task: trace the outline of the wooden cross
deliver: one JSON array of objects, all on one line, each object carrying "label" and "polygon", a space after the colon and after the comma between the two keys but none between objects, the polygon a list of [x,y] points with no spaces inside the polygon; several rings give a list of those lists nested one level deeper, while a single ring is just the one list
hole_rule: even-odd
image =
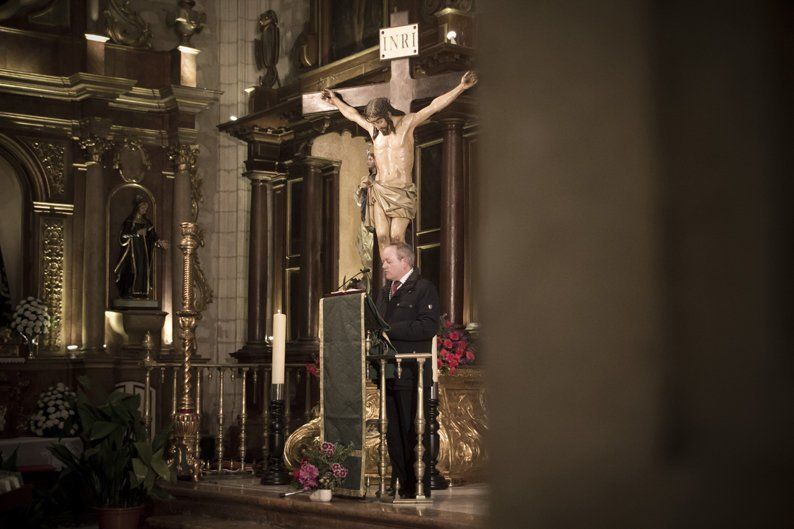
[{"label": "wooden cross", "polygon": [[[462,76],[462,72],[452,72],[419,79],[413,79],[410,74],[410,57],[391,60],[391,77],[389,82],[332,90],[337,94],[349,105],[353,107],[363,107],[371,100],[377,97],[388,97],[392,106],[407,113],[411,111],[410,105],[413,101],[437,96],[450,90],[459,84]],[[338,110],[335,106],[322,100],[320,92],[302,94],[302,111],[304,115]],[[392,13],[390,19],[391,27],[403,26],[408,24],[408,13],[404,11]]]}]

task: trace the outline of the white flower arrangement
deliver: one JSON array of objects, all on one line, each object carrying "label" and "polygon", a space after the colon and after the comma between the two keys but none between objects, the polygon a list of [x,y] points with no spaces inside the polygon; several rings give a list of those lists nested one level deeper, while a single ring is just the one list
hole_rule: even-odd
[{"label": "white flower arrangement", "polygon": [[76,393],[62,383],[50,387],[40,395],[37,404],[37,411],[31,416],[29,427],[32,432],[39,436],[46,437],[62,437],[75,435],[78,431],[78,417],[76,411]]},{"label": "white flower arrangement", "polygon": [[37,298],[30,296],[17,304],[10,326],[14,330],[23,335],[28,342],[32,341],[36,337],[49,331],[51,324],[51,320],[45,303]]}]

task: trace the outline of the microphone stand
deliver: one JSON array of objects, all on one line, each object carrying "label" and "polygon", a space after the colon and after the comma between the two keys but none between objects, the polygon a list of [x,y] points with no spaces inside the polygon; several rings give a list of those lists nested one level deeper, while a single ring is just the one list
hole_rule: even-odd
[{"label": "microphone stand", "polygon": [[363,274],[369,273],[371,270],[368,268],[362,268],[355,275],[348,279],[344,279],[342,283],[333,292],[337,292],[354,280],[357,277]]}]

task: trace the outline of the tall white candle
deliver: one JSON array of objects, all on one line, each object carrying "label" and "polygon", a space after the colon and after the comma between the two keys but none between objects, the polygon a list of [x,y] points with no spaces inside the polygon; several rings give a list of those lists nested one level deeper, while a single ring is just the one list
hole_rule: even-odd
[{"label": "tall white candle", "polygon": [[272,354],[272,371],[271,378],[272,384],[283,384],[285,377],[285,353],[286,331],[286,315],[279,311],[273,315],[273,331]]},{"label": "tall white candle", "polygon": [[433,382],[436,383],[438,382],[439,373],[438,366],[437,345],[438,337],[434,336],[432,340],[432,350],[431,348],[432,356]]}]

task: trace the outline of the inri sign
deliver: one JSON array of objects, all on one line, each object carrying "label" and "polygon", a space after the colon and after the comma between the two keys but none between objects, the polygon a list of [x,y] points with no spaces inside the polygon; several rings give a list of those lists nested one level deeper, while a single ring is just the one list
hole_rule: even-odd
[{"label": "inri sign", "polygon": [[381,60],[385,60],[418,55],[419,44],[418,41],[418,24],[412,24],[404,26],[384,28],[380,30],[380,56]]}]

